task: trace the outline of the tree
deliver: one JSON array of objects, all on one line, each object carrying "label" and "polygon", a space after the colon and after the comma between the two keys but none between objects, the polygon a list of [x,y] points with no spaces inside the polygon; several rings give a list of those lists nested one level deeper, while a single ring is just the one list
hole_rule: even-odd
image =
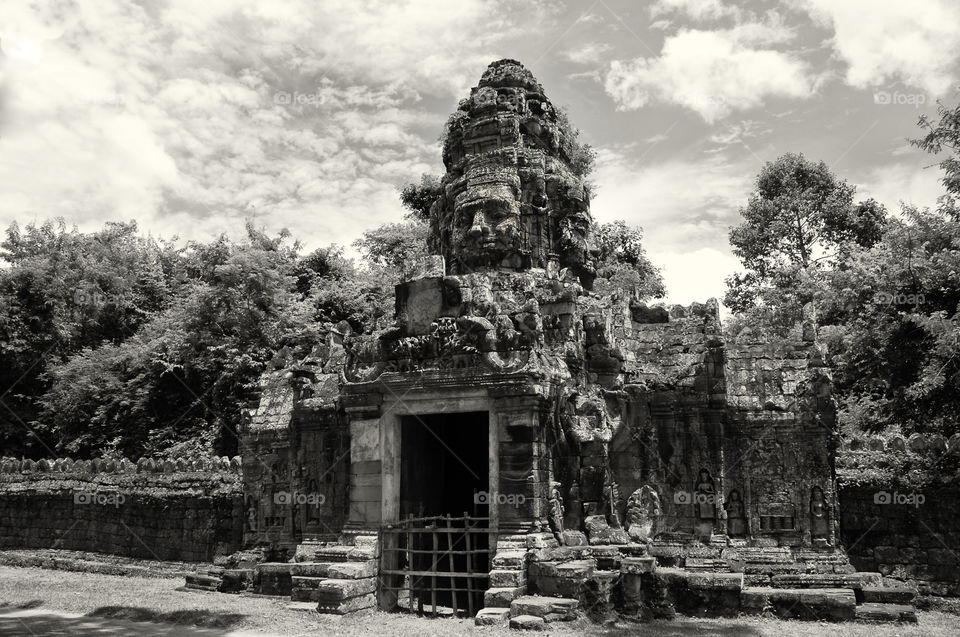
[{"label": "tree", "polygon": [[29,434],[40,411],[36,401],[48,389],[47,371],[83,349],[95,347],[104,342],[118,343],[136,332],[152,315],[168,307],[180,284],[182,251],[170,243],[138,236],[136,223],[107,223],[101,231],[81,234],[76,228],[68,230],[62,219],[21,227],[12,223],[0,248],[0,257],[9,265],[0,271],[0,384],[3,388],[0,412],[0,443],[11,453],[50,456],[49,443]]},{"label": "tree", "polygon": [[430,218],[430,210],[432,205],[439,197],[441,193],[441,182],[439,178],[433,175],[423,174],[419,184],[410,183],[400,188],[400,197],[403,207],[407,209],[407,217],[414,221],[428,222]]},{"label": "tree", "polygon": [[[823,162],[812,163],[799,154],[786,154],[764,166],[757,178],[755,191],[751,194],[747,205],[739,210],[745,221],[730,231],[729,240],[747,272],[727,278],[728,291],[723,302],[734,312],[743,312],[772,301],[764,297],[771,289],[775,293],[797,288],[807,269],[840,264],[854,246],[870,247],[878,241],[886,221],[886,209],[872,199],[853,205],[854,188],[833,175]],[[796,295],[791,304],[798,307],[810,299]],[[780,294],[776,299],[782,303],[786,299]]]},{"label": "tree", "polygon": [[354,242],[354,247],[358,248],[369,262],[382,268],[387,268],[399,274],[406,265],[427,255],[427,238],[428,228],[426,224],[420,221],[409,221],[405,222],[384,224],[375,229],[364,232],[362,238]]},{"label": "tree", "polygon": [[642,244],[642,228],[630,226],[620,219],[609,223],[592,225],[598,251],[597,260],[597,278],[594,283],[594,290],[604,295],[623,290],[632,290],[639,299],[659,298],[666,294],[661,270],[648,259]]},{"label": "tree", "polygon": [[825,274],[814,294],[823,337],[829,349],[838,399],[842,405],[841,420],[851,428],[873,431],[896,425],[906,432],[929,431],[949,435],[959,430],[954,416],[960,409],[960,224],[951,218],[953,210],[943,205],[935,211],[904,207],[902,217],[890,221],[881,241],[871,248],[856,249],[843,267]]},{"label": "tree", "polygon": [[913,145],[933,154],[939,154],[947,150],[948,155],[939,161],[939,167],[945,172],[942,181],[948,195],[955,198],[960,196],[960,104],[952,108],[947,107],[943,102],[938,101],[938,111],[939,120],[935,122],[924,114],[920,116],[918,125],[927,132],[922,138],[911,140]]},{"label": "tree", "polygon": [[192,245],[192,264],[205,275],[181,286],[175,303],[158,313],[135,334],[123,340],[86,348],[47,372],[49,387],[40,400],[42,411],[34,426],[55,442],[58,451],[87,457],[106,447],[131,457],[159,453],[190,440],[213,440],[216,452],[231,455],[237,452],[240,407],[256,396],[258,380],[275,351],[287,346],[295,356],[305,356],[319,339],[312,301],[296,292],[296,246],[287,243],[285,234],[271,238],[249,226],[246,240],[237,244],[221,237],[210,246]]}]

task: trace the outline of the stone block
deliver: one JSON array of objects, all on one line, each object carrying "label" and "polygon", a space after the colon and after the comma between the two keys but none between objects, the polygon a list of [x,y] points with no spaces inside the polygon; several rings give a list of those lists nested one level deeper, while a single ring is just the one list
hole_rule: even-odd
[{"label": "stone block", "polygon": [[320,599],[326,601],[336,601],[343,600],[367,594],[372,593],[376,590],[376,578],[372,577],[363,579],[326,579],[317,584],[316,588]]},{"label": "stone block", "polygon": [[506,570],[496,569],[489,572],[489,580],[491,588],[502,588],[519,587],[525,585],[527,577],[525,571],[521,570]]},{"label": "stone block", "polygon": [[511,617],[509,624],[510,628],[516,630],[527,630],[540,631],[545,630],[546,627],[544,618],[528,615],[519,615],[521,616]]},{"label": "stone block", "polygon": [[512,569],[523,568],[525,565],[527,552],[523,550],[498,550],[494,557],[492,565],[494,569]]},{"label": "stone block", "polygon": [[541,618],[551,614],[560,615],[570,618],[574,618],[580,601],[571,598],[545,597],[528,595],[516,598],[510,605],[510,615],[514,617],[526,615],[536,616]]},{"label": "stone block", "polygon": [[864,602],[871,603],[904,604],[912,604],[916,597],[916,593],[914,589],[903,587],[888,587],[864,586],[862,591]]},{"label": "stone block", "polygon": [[374,608],[376,604],[376,596],[372,593],[341,600],[322,600],[318,602],[317,609],[319,613],[344,615],[350,613]]},{"label": "stone block", "polygon": [[899,623],[917,623],[917,618],[915,609],[912,605],[888,603],[867,602],[855,608],[855,617],[857,621],[872,622]]},{"label": "stone block", "polygon": [[377,563],[373,560],[359,562],[352,562],[332,563],[328,565],[327,573],[327,577],[334,579],[362,579],[375,577],[377,573]]},{"label": "stone block", "polygon": [[657,562],[655,557],[627,557],[622,560],[620,567],[620,572],[624,574],[635,574],[652,573],[656,572]]},{"label": "stone block", "polygon": [[487,608],[509,608],[513,601],[526,593],[526,587],[522,586],[520,587],[490,588],[484,594],[484,606]]},{"label": "stone block", "polygon": [[484,608],[477,612],[474,621],[475,625],[479,626],[502,625],[506,623],[510,617],[510,612],[509,608]]},{"label": "stone block", "polygon": [[580,531],[566,530],[561,533],[562,544],[565,546],[584,546],[588,545],[588,541],[586,535]]}]

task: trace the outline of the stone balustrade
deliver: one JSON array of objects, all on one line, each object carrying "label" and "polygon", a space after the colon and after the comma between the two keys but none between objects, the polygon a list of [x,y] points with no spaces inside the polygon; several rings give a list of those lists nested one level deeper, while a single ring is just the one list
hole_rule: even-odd
[{"label": "stone balustrade", "polygon": [[73,460],[69,458],[44,459],[36,460],[5,457],[0,459],[0,474],[33,474],[37,473],[82,474],[90,475],[99,474],[135,474],[139,473],[160,474],[189,473],[227,473],[240,474],[242,464],[240,456],[229,457],[225,456],[213,457],[190,460],[161,460],[150,458],[142,458],[135,462],[125,459],[100,458],[88,460]]},{"label": "stone balustrade", "polygon": [[903,453],[908,451],[919,454],[960,454],[960,432],[947,438],[939,434],[925,434],[915,433],[907,437],[897,434],[885,436],[859,436],[843,440],[841,452],[871,451],[882,452],[899,452]]}]

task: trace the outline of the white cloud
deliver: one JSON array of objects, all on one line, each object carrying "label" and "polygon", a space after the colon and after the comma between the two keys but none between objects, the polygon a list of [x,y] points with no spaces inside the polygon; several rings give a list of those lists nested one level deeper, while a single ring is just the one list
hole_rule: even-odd
[{"label": "white cloud", "polygon": [[651,16],[655,17],[664,15],[677,14],[684,15],[694,20],[708,20],[739,15],[739,8],[718,0],[658,0],[650,8]]},{"label": "white cloud", "polygon": [[958,77],[957,72],[960,61],[960,5],[954,0],[926,0],[922,2],[877,2],[873,0],[806,0],[806,5],[814,18],[834,29],[832,44],[838,56],[847,64],[846,79],[848,84],[860,88],[881,86],[889,82],[900,80],[939,96],[946,94]]},{"label": "white cloud", "polygon": [[599,189],[591,204],[592,215],[600,222],[622,219],[631,225],[644,227],[644,246],[655,264],[663,266],[669,297],[672,301],[686,303],[724,294],[723,280],[738,266],[727,248],[726,238],[729,227],[739,222],[738,209],[746,200],[752,186],[754,167],[738,162],[731,162],[714,155],[699,159],[676,159],[638,164],[621,151],[602,149],[598,152],[597,169],[593,178]]},{"label": "white cloud", "polygon": [[894,212],[900,210],[900,202],[919,207],[935,207],[937,198],[945,193],[941,181],[943,174],[936,166],[922,170],[930,161],[905,161],[871,168],[863,178],[856,180],[858,200],[873,198],[886,205],[889,211]]},{"label": "white cloud", "polygon": [[[504,6],[521,6],[517,0],[502,0],[495,6],[482,0],[394,2],[375,0],[360,10],[349,1],[280,0],[266,4],[252,0],[173,0],[155,8],[119,2],[90,3],[66,15],[58,2],[41,0],[33,6],[6,7],[0,38],[5,55],[0,68],[4,106],[0,142],[0,182],[17,186],[0,191],[0,227],[22,218],[62,216],[86,229],[109,219],[135,219],[153,232],[202,238],[205,232],[242,230],[242,218],[252,214],[272,232],[286,225],[309,244],[353,240],[364,228],[401,215],[394,186],[440,167],[434,132],[425,140],[419,130],[441,128],[443,116],[423,111],[423,97],[454,102],[496,56],[493,49],[516,28]],[[292,103],[282,103],[279,94],[291,95]],[[526,11],[546,11],[538,5]]]},{"label": "white cloud", "polygon": [[605,88],[620,110],[637,109],[655,100],[680,105],[694,111],[708,122],[714,122],[736,111],[760,107],[768,97],[805,98],[813,92],[815,83],[806,64],[795,56],[769,47],[772,43],[783,42],[791,37],[789,31],[777,25],[750,24],[719,31],[685,30],[666,38],[659,57],[612,62],[605,81]]},{"label": "white cloud", "polygon": [[612,48],[609,43],[597,42],[589,42],[577,48],[564,51],[562,54],[565,58],[577,64],[593,64],[601,62]]}]

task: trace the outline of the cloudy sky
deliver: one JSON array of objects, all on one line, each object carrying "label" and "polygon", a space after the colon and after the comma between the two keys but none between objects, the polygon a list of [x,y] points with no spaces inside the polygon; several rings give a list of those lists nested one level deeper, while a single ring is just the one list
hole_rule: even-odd
[{"label": "cloudy sky", "polygon": [[600,222],[621,219],[644,228],[649,254],[665,271],[671,301],[686,302],[723,294],[723,278],[738,267],[726,240],[762,164],[789,150],[826,161],[836,173],[858,186],[858,198],[875,197],[894,209],[900,201],[931,206],[941,190],[932,159],[908,146],[920,114],[934,112],[936,98],[956,103],[960,76],[960,5],[954,0],[802,0],[730,2],[719,0],[457,0],[141,0],[37,0],[5,3],[0,19],[0,226],[60,216],[88,231],[108,220],[137,220],[143,229],[158,235],[206,239],[222,232],[238,235],[248,217],[272,232],[287,227],[309,247],[354,241],[364,229],[401,218],[396,186],[442,170],[437,139],[444,121],[492,59],[521,59],[599,152],[593,213]]}]

